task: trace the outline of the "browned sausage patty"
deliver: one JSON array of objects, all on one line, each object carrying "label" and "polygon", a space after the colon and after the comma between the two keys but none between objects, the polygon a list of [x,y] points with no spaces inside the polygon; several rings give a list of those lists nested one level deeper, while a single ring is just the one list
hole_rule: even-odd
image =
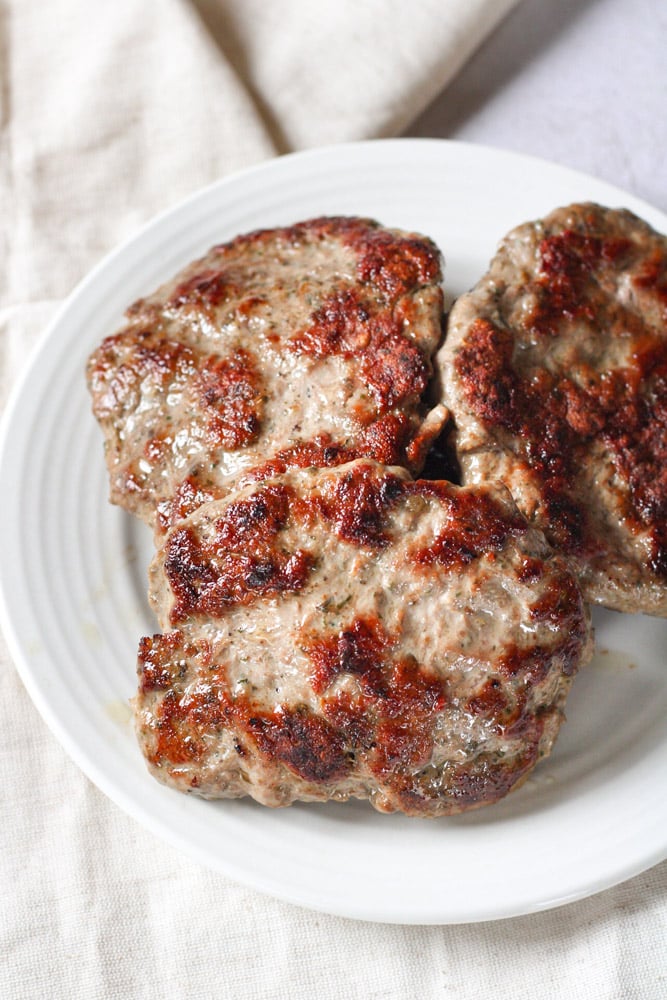
[{"label": "browned sausage patty", "polygon": [[500,480],[509,488],[521,510],[544,531],[550,542],[574,562],[587,599],[617,609],[667,615],[667,240],[630,212],[581,203],[557,210],[543,220],[518,227],[504,239],[484,278],[452,308],[446,341],[437,358],[445,403],[454,416],[456,448],[465,484]]},{"label": "browned sausage patty", "polygon": [[590,654],[589,622],[575,576],[517,510],[507,492],[411,479],[405,471],[362,460],[333,469],[292,471],[203,505],[167,533],[150,571],[152,602],[165,633],[141,640],[136,720],[140,744],[154,776],[175,788],[211,798],[249,796],[268,806],[288,805],[295,800],[368,799],[378,810],[428,816],[451,813],[495,802],[523,780],[550,751],[563,717],[563,706],[575,672]]},{"label": "browned sausage patty", "polygon": [[373,221],[356,218],[319,218],[288,227],[250,233],[213,249],[152,295],[129,308],[125,328],[104,340],[89,360],[88,375],[94,412],[104,431],[112,500],[162,530],[201,504],[246,481],[297,467],[337,465],[363,455],[417,471],[445,416],[440,408],[430,413],[422,400],[432,371],[431,359],[442,337],[441,259],[436,247],[424,237],[381,227]]}]

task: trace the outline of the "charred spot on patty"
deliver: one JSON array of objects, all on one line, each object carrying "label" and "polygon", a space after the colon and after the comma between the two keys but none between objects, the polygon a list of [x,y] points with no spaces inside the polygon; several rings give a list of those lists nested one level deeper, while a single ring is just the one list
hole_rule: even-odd
[{"label": "charred spot on patty", "polygon": [[306,549],[289,550],[277,544],[277,539],[289,520],[288,493],[282,487],[267,485],[256,494],[244,500],[230,503],[215,522],[212,536],[202,541],[189,526],[176,529],[169,537],[165,547],[164,570],[175,600],[170,614],[171,625],[177,625],[192,614],[222,616],[226,607],[249,603],[260,597],[297,591],[304,586],[312,563],[312,557]]}]

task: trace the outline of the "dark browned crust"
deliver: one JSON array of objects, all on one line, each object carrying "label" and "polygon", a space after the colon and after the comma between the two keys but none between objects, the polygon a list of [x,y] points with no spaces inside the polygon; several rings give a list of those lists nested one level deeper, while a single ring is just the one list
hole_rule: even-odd
[{"label": "dark browned crust", "polygon": [[435,564],[445,568],[463,570],[465,566],[486,554],[501,550],[507,543],[509,539],[526,532],[526,521],[518,511],[508,513],[507,509],[493,493],[472,493],[452,491],[449,483],[434,481],[418,481],[406,488],[411,494],[437,497],[448,512],[448,522],[427,548],[420,548],[413,551],[412,558],[417,565],[428,566]]},{"label": "dark browned crust", "polygon": [[[619,550],[599,514],[602,496],[589,477],[585,484],[581,473],[595,463],[612,468],[615,513],[627,538],[647,539],[644,570],[651,585],[664,588],[667,582],[667,240],[630,213],[583,205],[561,209],[534,227],[541,233],[534,273],[528,276],[522,246],[529,237],[505,240],[488,276],[452,312],[452,329],[456,328],[456,346],[442,351],[442,364],[453,369],[446,401],[458,425],[472,417],[486,433],[487,445],[475,441],[475,451],[506,455],[505,484],[519,497],[518,481],[528,481],[540,499],[536,510],[527,511],[558,549],[579,561],[588,595],[595,600],[596,576],[604,572],[605,562],[623,565],[628,553]],[[477,293],[481,307],[477,317],[469,304]],[[656,610],[660,603],[646,597],[646,610]],[[627,564],[632,577],[643,571]],[[615,350],[623,360],[609,360]],[[621,608],[630,598],[619,596]],[[465,328],[457,323],[465,313]]]},{"label": "dark browned crust", "polygon": [[[393,301],[380,310],[368,294],[365,298],[355,289],[346,289],[331,294],[313,316],[310,325],[291,339],[287,347],[296,353],[321,358],[337,355],[358,358],[360,376],[371,389],[380,412],[386,412],[406,401],[417,402],[427,387],[430,367],[420,348],[406,339],[403,330],[405,316],[395,310]],[[376,295],[378,290],[372,287],[369,292]]]},{"label": "dark browned crust", "polygon": [[174,627],[191,616],[220,617],[226,606],[250,603],[261,597],[298,591],[307,579],[312,559],[310,553],[301,549],[291,553],[284,552],[278,544],[278,536],[288,520],[290,495],[286,489],[269,483],[248,499],[228,504],[223,517],[216,522],[214,539],[203,545],[190,526],[179,527],[170,535],[165,548],[164,570],[176,600],[169,619]]}]

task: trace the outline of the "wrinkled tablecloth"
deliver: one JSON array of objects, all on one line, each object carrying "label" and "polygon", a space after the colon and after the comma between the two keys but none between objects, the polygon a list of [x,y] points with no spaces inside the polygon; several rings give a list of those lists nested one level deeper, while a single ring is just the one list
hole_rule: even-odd
[{"label": "wrinkled tablecloth", "polygon": [[[294,150],[342,141],[406,134],[460,138],[537,154],[591,171],[667,209],[665,116],[667,16],[661,0],[523,0],[323,0],[143,0],[85,3],[72,0],[0,2],[0,331],[0,400],[4,403],[35,342],[61,301],[100,258],[156,213],[208,182],[259,161]],[[103,796],[68,759],[33,707],[3,646],[0,652],[1,800],[0,995],[4,998],[334,998],[487,997],[646,1000],[667,997],[667,865],[663,864],[595,897],[546,913],[479,925],[419,928],[370,924],[313,913],[275,900],[202,868],[153,837]]]}]

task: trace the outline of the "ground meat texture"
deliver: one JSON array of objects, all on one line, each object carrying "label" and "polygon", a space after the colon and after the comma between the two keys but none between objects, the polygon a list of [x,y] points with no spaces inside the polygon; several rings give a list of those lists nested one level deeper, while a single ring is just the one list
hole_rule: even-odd
[{"label": "ground meat texture", "polygon": [[441,406],[430,410],[424,400],[434,353],[441,339],[442,291],[441,255],[427,238],[381,227],[377,222],[356,218],[319,218],[283,228],[253,232],[216,247],[128,311],[124,328],[105,339],[89,359],[88,376],[94,412],[104,431],[112,501],[138,515],[161,533],[206,500],[222,496],[241,482],[293,467],[329,466],[366,456],[417,471],[446,417]]},{"label": "ground meat texture", "polygon": [[521,510],[573,564],[588,600],[619,610],[667,615],[667,239],[629,212],[582,204],[559,209],[543,220],[521,226],[505,237],[484,278],[452,308],[445,342],[437,357],[443,400],[453,416],[453,441],[464,484],[500,480],[509,488]]},{"label": "ground meat texture", "polygon": [[150,569],[150,598],[163,632],[141,640],[138,663],[139,689],[135,704],[137,736],[151,772],[170,787],[212,798],[250,796],[267,806],[284,806],[296,801],[368,799],[378,810],[420,816],[443,815],[493,803],[522,782],[554,744],[572,679],[591,651],[589,618],[577,583],[568,566],[519,513],[507,491],[411,479],[406,471],[359,460],[331,469],[291,470],[206,504],[168,531]]}]

